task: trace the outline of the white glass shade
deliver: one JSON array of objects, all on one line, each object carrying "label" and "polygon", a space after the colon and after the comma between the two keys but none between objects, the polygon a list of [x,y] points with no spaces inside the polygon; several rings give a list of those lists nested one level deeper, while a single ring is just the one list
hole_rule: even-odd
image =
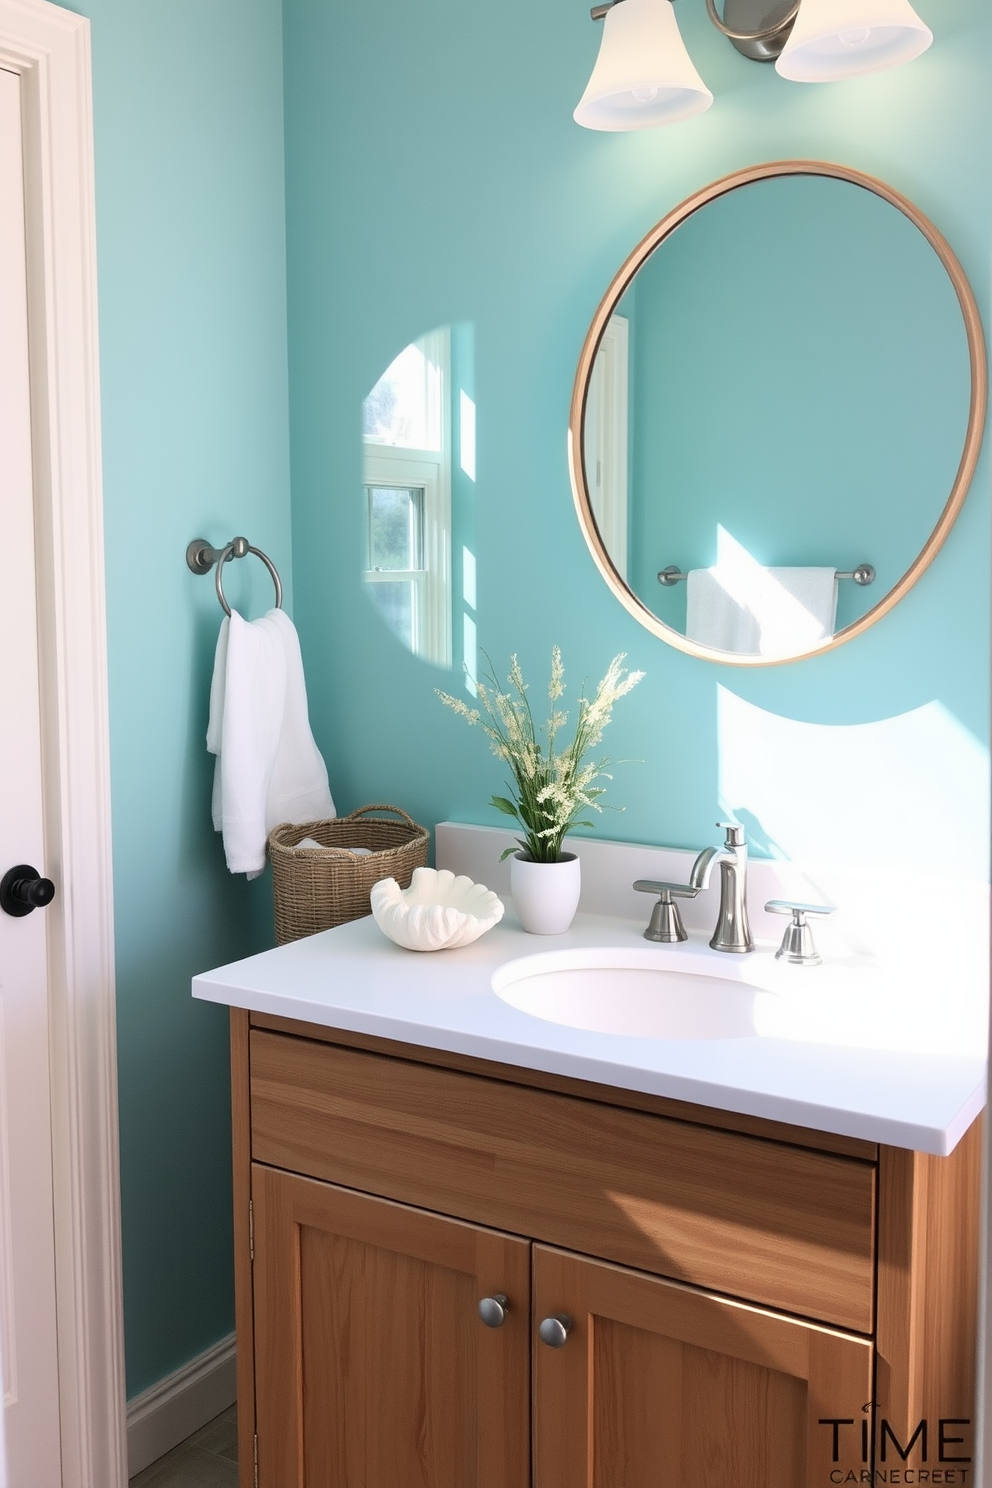
[{"label": "white glass shade", "polygon": [[713,96],[696,71],[681,38],[671,0],[621,0],[607,12],[599,54],[588,84],[573,116],[582,127],[606,131],[630,131],[663,126],[702,112],[713,103]]},{"label": "white glass shade", "polygon": [[834,81],[895,67],[915,58],[929,47],[934,37],[924,22],[918,17],[907,0],[803,0],[791,34],[776,64],[776,70],[787,79],[804,82]]}]

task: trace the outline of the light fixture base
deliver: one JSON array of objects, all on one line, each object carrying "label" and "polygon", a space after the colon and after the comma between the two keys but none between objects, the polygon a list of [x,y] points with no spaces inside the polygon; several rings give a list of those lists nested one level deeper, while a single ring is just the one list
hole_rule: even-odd
[{"label": "light fixture base", "polygon": [[795,0],[725,0],[722,19],[714,15],[714,7],[708,6],[712,20],[740,53],[752,60],[764,62],[774,62],[782,52],[794,24],[797,8]]}]

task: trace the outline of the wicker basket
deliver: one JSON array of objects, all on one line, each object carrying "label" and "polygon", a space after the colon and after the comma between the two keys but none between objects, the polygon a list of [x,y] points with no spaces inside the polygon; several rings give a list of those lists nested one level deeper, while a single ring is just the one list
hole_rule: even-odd
[{"label": "wicker basket", "polygon": [[[368,805],[342,818],[299,824],[282,824],[273,829],[268,836],[268,853],[272,864],[276,941],[280,945],[370,914],[370,888],[382,878],[394,877],[402,889],[409,886],[414,869],[427,863],[429,833],[398,807],[387,805]],[[368,818],[371,812],[393,812],[401,821]],[[319,848],[300,848],[295,845],[310,836],[323,845]],[[346,849],[368,847],[371,854],[357,856]]]}]

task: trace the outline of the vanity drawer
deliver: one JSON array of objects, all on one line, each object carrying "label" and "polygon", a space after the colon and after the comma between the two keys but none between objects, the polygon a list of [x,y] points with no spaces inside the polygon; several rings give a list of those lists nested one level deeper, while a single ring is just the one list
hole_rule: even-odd
[{"label": "vanity drawer", "polygon": [[753,1137],[285,1035],[253,1030],[250,1037],[251,1137],[253,1160],[448,1214],[866,1333],[872,1329],[875,1165]]}]

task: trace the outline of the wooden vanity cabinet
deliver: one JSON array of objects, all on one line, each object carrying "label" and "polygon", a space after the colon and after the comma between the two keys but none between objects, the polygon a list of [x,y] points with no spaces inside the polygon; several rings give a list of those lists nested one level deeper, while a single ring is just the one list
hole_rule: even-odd
[{"label": "wooden vanity cabinet", "polygon": [[572,1309],[573,1327],[563,1348],[534,1348],[534,1480],[544,1488],[647,1488],[658,1484],[705,1488],[792,1488],[829,1482],[833,1434],[818,1424],[825,1416],[857,1416],[872,1393],[872,1342],[573,1254],[534,1245],[534,1316],[541,1319],[566,1305]]},{"label": "wooden vanity cabinet", "polygon": [[[529,1481],[529,1331],[530,1245],[519,1238],[257,1164],[253,1176],[256,1402],[259,1422],[257,1455],[259,1484],[432,1488],[525,1488]],[[477,1309],[478,1298],[503,1290],[514,1299],[505,1322],[498,1330],[481,1325]]]},{"label": "wooden vanity cabinet", "polygon": [[[922,1437],[901,1457],[921,1419],[928,1420],[927,1463],[937,1465],[940,1418],[969,1421],[944,1432],[966,1438],[944,1454],[971,1457],[978,1255],[979,1123],[944,1160],[658,1098],[232,1010],[240,1488],[337,1488],[813,1488],[871,1468],[873,1450],[901,1466],[921,1463]],[[509,1299],[504,1323],[493,1329],[480,1322],[478,1300],[499,1293]],[[568,1327],[561,1348],[539,1342],[539,1323],[558,1316]]]}]

